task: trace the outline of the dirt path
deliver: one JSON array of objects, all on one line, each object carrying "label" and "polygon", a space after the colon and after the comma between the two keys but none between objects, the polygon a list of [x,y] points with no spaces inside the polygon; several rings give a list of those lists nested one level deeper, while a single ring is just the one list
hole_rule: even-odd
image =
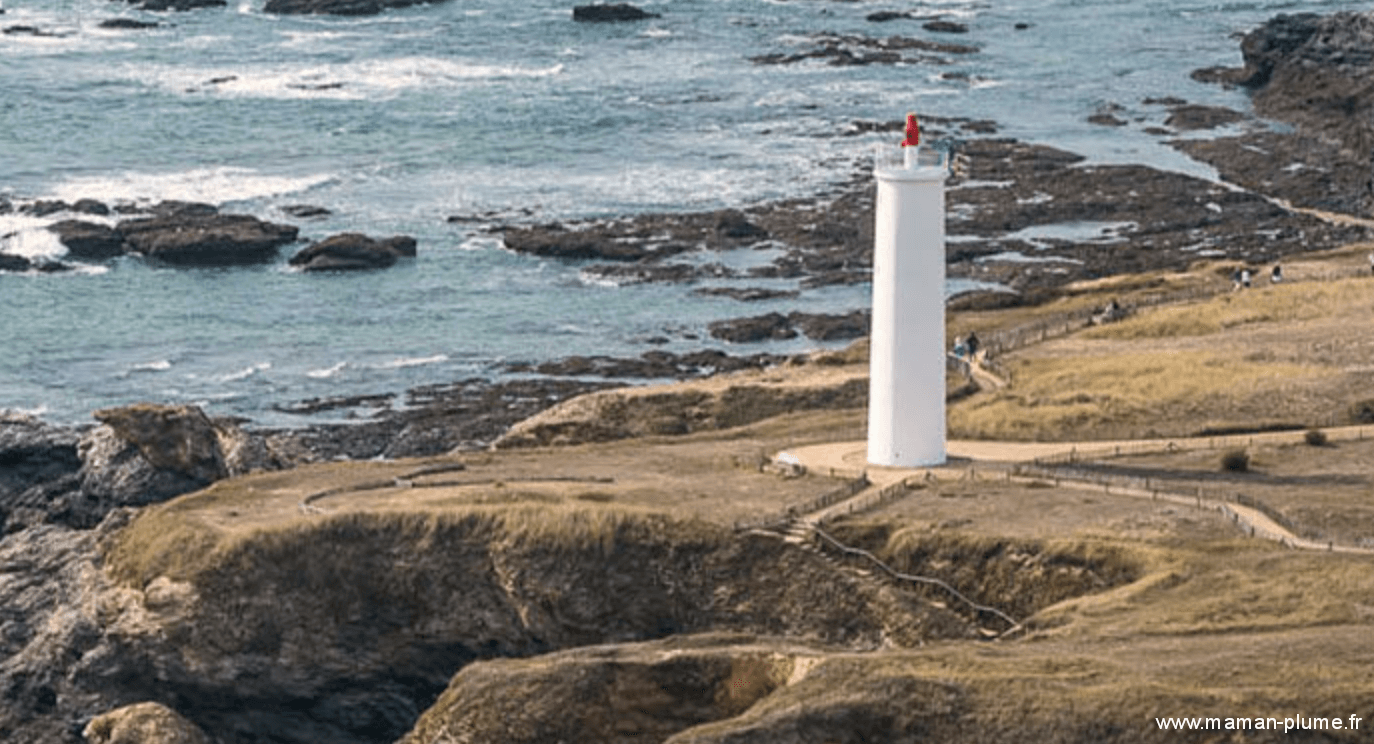
[{"label": "dirt path", "polygon": [[[949,441],[947,447],[949,459],[945,464],[924,468],[895,468],[867,464],[867,442],[841,442],[799,447],[788,451],[810,471],[854,478],[865,474],[873,485],[850,498],[801,517],[807,521],[818,524],[882,501],[879,494],[911,479],[931,478],[952,479],[963,477],[979,462],[1005,471],[1008,479],[1043,482],[1044,478],[1011,475],[1009,466],[1028,463],[1055,465],[1075,462],[1084,458],[1299,443],[1304,441],[1305,432],[1285,431],[1221,437],[1197,437],[1148,440],[1049,442]],[[1292,548],[1328,552],[1374,555],[1374,549],[1314,541],[1299,537],[1255,507],[1179,492],[1114,486],[1066,476],[1055,480],[1059,486],[1101,491],[1116,495],[1163,500],[1219,512],[1254,537],[1272,540]],[[1349,441],[1374,436],[1374,427],[1350,426],[1323,430],[1330,441]]]}]

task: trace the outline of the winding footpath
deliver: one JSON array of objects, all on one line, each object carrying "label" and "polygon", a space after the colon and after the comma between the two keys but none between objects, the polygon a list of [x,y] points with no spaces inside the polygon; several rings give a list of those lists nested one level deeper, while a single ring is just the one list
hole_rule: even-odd
[{"label": "winding footpath", "polygon": [[[1374,555],[1374,549],[1302,538],[1255,506],[1205,497],[1196,492],[1114,485],[1060,470],[1055,466],[1098,458],[1263,445],[1303,443],[1305,432],[1287,431],[1232,436],[1110,441],[1060,442],[1017,442],[958,440],[947,442],[948,461],[942,465],[923,468],[894,468],[867,464],[867,442],[843,442],[806,446],[788,450],[808,471],[846,478],[866,477],[871,485],[854,496],[797,518],[819,525],[842,515],[861,511],[886,502],[884,495],[903,490],[906,483],[914,480],[963,478],[980,469],[996,473],[1004,480],[1028,483],[1054,481],[1057,486],[1102,491],[1108,494],[1171,502],[1219,512],[1253,537],[1273,540],[1289,548],[1349,554]],[[1352,441],[1374,436],[1374,427],[1350,426],[1323,429],[1330,441]]]}]

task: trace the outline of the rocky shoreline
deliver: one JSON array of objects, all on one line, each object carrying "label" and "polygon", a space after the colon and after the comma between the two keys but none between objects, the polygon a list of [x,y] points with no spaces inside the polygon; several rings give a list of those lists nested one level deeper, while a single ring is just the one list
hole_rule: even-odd
[{"label": "rocky shoreline", "polygon": [[[682,587],[668,626],[650,599],[596,607],[608,616],[636,607],[617,635],[592,637],[558,615],[585,609],[559,594],[569,576],[552,556],[503,543],[490,554],[464,556],[474,573],[489,560],[524,566],[502,587],[487,587],[478,606],[522,633],[435,646],[383,606],[355,624],[395,627],[416,678],[401,679],[384,668],[389,659],[346,660],[347,644],[329,647],[330,673],[273,668],[268,641],[226,625],[216,647],[218,671],[178,656],[151,629],[190,610],[189,584],[154,581],[136,597],[101,574],[102,550],[138,509],[237,476],[331,460],[383,460],[486,448],[516,424],[563,400],[635,379],[684,379],[801,360],[764,353],[742,356],[707,351],[678,355],[652,350],[637,359],[582,357],[508,367],[503,381],[473,379],[369,396],[301,401],[289,409],[304,414],[371,407],[384,410],[355,424],[259,431],[246,421],[211,417],[195,407],[142,404],[96,412],[94,425],[66,428],[16,414],[0,420],[0,738],[22,734],[57,743],[113,734],[121,722],[92,717],[120,704],[158,699],[172,707],[138,712],[199,735],[170,708],[198,712],[197,722],[247,726],[236,742],[274,728],[293,741],[333,732],[342,741],[384,741],[417,720],[417,704],[471,659],[528,655],[552,648],[716,627],[831,637],[873,647],[885,630],[855,623],[850,607],[791,626],[764,601],[749,617],[714,618],[699,611],[716,585],[747,593],[729,574],[738,565],[805,578],[818,568],[778,549],[714,547],[710,535],[683,549],[647,531],[634,563],[656,568],[667,587]],[[1206,258],[1259,267],[1289,255],[1367,239],[1372,196],[1368,170],[1370,97],[1360,83],[1370,66],[1371,16],[1282,16],[1245,37],[1242,71],[1199,71],[1201,78],[1254,89],[1257,112],[1293,124],[1294,132],[1279,132],[1246,113],[1197,107],[1178,100],[1146,100],[1139,105],[1169,114],[1157,136],[1239,125],[1245,133],[1211,140],[1175,139],[1172,145],[1217,167],[1228,185],[1140,166],[1082,165],[1082,157],[1053,148],[988,136],[989,122],[945,120],[938,135],[970,137],[957,146],[958,174],[949,181],[949,274],[998,286],[958,301],[967,307],[1044,302],[1074,280],[1178,267]],[[493,227],[513,252],[590,262],[587,272],[620,280],[692,282],[735,271],[725,266],[682,261],[687,251],[755,251],[770,257],[738,278],[794,279],[800,289],[866,282],[871,270],[872,186],[863,174],[829,194],[731,210],[540,225],[510,223]],[[214,259],[180,239],[191,224],[220,245],[236,235],[232,255],[255,262],[296,240],[295,229],[191,205],[109,226],[77,220],[55,229],[75,256],[98,262],[131,250],[174,263],[181,254]],[[709,329],[716,337],[740,344],[801,333],[819,339],[861,338],[868,332],[863,311],[835,316],[809,315],[799,310],[747,317]],[[329,271],[348,261],[380,266],[413,254],[414,243],[355,236],[301,256]],[[519,607],[537,619],[522,626],[509,618],[517,612],[492,599],[504,592],[556,598]],[[826,55],[889,54],[893,46],[818,40]],[[253,722],[234,715],[235,695],[252,697],[271,714]],[[928,618],[946,638],[963,638],[969,629],[942,615]],[[744,288],[737,300],[796,298],[772,288]],[[282,588],[311,623],[328,614],[290,591]],[[890,597],[861,595],[863,607],[897,615]],[[106,205],[83,203],[30,208],[100,214]],[[816,587],[802,579],[792,590],[825,607]],[[300,693],[274,708],[265,700],[285,687]],[[62,266],[11,263],[0,270],[60,270]],[[1096,112],[1103,125],[1130,125],[1113,112]],[[168,621],[176,634],[206,634],[206,630]],[[454,567],[423,564],[414,574],[443,574]],[[635,589],[629,583],[602,587],[613,598]],[[344,641],[359,628],[343,623],[331,629]],[[211,599],[230,618],[234,597]],[[854,131],[882,129],[884,124],[855,122]],[[243,690],[215,679],[216,672],[235,678]],[[1340,213],[1340,220],[1294,207]],[[436,609],[428,624],[451,616]],[[176,695],[157,679],[181,685]]]}]

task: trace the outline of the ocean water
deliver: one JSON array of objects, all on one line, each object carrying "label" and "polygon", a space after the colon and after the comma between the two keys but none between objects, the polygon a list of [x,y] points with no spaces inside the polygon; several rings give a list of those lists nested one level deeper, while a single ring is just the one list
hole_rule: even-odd
[{"label": "ocean water", "polygon": [[[199,403],[211,411],[281,425],[307,423],[272,406],[318,396],[402,391],[409,386],[500,374],[502,363],[587,354],[635,356],[650,348],[685,351],[713,345],[704,330],[712,320],[801,307],[811,312],[845,312],[868,305],[867,286],[805,290],[800,301],[749,303],[690,295],[693,285],[613,285],[583,277],[580,265],[511,254],[477,222],[448,223],[448,216],[497,214],[485,223],[744,206],[766,199],[820,193],[851,176],[890,135],[838,136],[855,120],[898,120],[907,112],[996,120],[1003,135],[1065,147],[1099,162],[1138,162],[1208,176],[1211,171],[1177,154],[1143,131],[1168,113],[1141,100],[1164,95],[1244,109],[1244,95],[1189,80],[1193,68],[1240,62],[1236,36],[1278,13],[1359,9],[1363,3],[1298,1],[946,0],[919,3],[809,0],[648,0],[639,4],[663,18],[627,24],[574,24],[568,0],[454,0],[361,18],[272,16],[255,0],[181,13],[147,13],[110,0],[7,0],[0,26],[36,26],[53,36],[0,35],[0,194],[12,200],[97,198],[111,204],[191,199],[298,225],[307,239],[348,231],[416,236],[419,258],[378,273],[303,275],[278,262],[252,268],[196,269],[160,267],[129,257],[63,274],[0,274],[0,407],[41,413],[56,421],[86,421],[93,408],[142,400]],[[943,65],[833,67],[817,61],[783,67],[753,64],[750,55],[799,51],[818,32],[911,36],[980,47]],[[54,219],[0,214],[0,251],[59,258],[64,250],[42,227]],[[905,9],[967,24],[967,35],[927,33],[918,21],[867,22],[867,13]],[[1086,123],[1087,116],[1114,103],[1131,126],[1108,129]],[[112,16],[161,21],[156,29],[120,31],[97,27]],[[326,207],[329,217],[302,221],[282,212],[297,203]],[[817,345],[801,340],[731,350],[791,352]]]}]

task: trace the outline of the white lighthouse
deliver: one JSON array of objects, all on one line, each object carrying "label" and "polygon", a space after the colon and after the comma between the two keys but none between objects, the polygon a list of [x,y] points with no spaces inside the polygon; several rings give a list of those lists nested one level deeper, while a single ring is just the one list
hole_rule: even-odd
[{"label": "white lighthouse", "polygon": [[909,467],[943,464],[946,459],[944,292],[945,277],[944,186],[948,163],[946,154],[920,147],[915,115],[908,115],[907,134],[900,161],[887,162],[880,156],[874,168],[877,183],[868,415],[868,462],[875,465]]}]

